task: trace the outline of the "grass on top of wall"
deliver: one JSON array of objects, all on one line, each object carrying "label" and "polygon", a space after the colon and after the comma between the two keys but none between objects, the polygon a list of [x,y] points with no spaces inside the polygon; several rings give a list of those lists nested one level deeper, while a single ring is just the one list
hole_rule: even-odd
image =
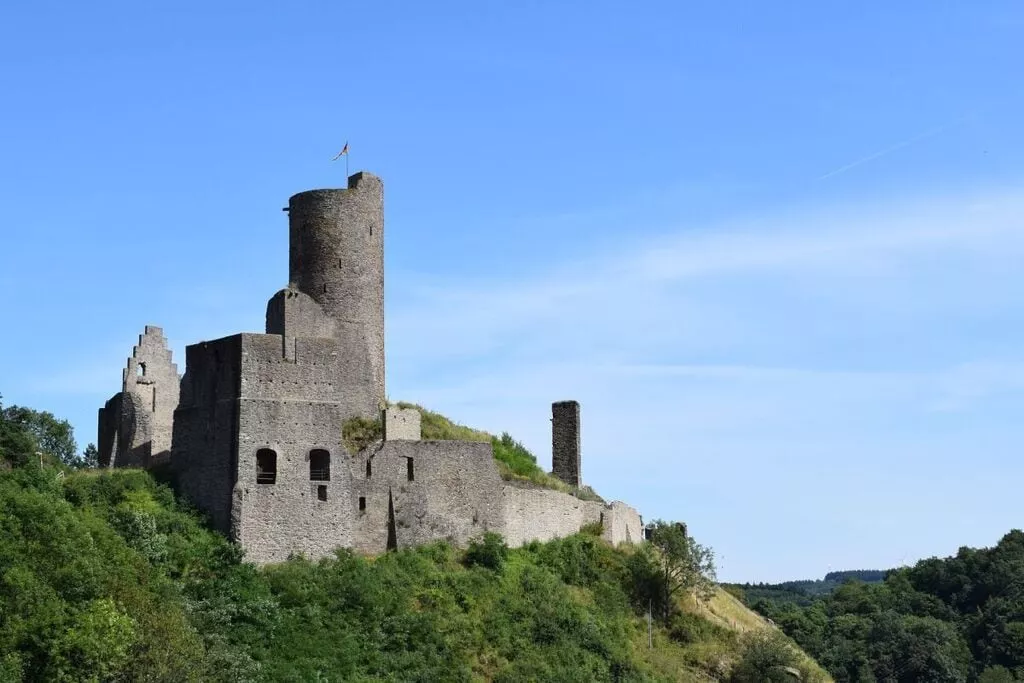
[{"label": "grass on top of wall", "polygon": [[[457,423],[438,413],[409,402],[399,402],[390,405],[404,409],[415,409],[421,413],[421,439],[426,440],[455,440],[491,443],[494,458],[497,462],[500,475],[505,481],[516,481],[571,494],[583,500],[604,501],[591,487],[572,487],[544,470],[538,465],[536,456],[521,443],[505,432],[498,436]],[[351,453],[357,453],[370,444],[381,439],[383,434],[381,419],[353,418],[345,423],[343,430],[343,441]]]}]

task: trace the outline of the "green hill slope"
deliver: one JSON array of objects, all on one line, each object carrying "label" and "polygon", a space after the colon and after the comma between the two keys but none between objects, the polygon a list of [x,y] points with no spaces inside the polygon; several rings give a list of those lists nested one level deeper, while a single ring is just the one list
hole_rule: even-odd
[{"label": "green hill slope", "polygon": [[746,642],[729,621],[753,616],[736,603],[723,612],[714,599],[704,612],[682,611],[667,626],[653,625],[652,649],[641,610],[643,565],[630,552],[613,549],[587,534],[508,551],[495,538],[462,552],[440,543],[370,559],[339,551],[337,558],[314,563],[298,559],[260,570],[242,562],[236,549],[177,503],[171,492],[142,471],[80,472],[60,477],[57,468],[22,467],[0,474],[0,680],[309,681],[313,680],[594,681],[715,680],[741,659]]},{"label": "green hill slope", "polygon": [[[301,558],[261,569],[245,563],[238,548],[211,530],[146,471],[71,469],[45,445],[50,422],[7,419],[0,411],[0,459],[11,465],[0,473],[0,681],[626,681],[791,680],[784,667],[802,670],[804,680],[822,680],[816,668],[776,631],[722,591],[702,605],[686,594],[667,619],[654,619],[648,632],[647,605],[657,601],[660,566],[646,548],[610,548],[593,528],[569,538],[510,550],[494,534],[461,551],[442,542],[365,559],[345,551],[314,564]],[[426,416],[425,435],[440,438],[461,427]],[[514,455],[536,468],[536,460],[510,438],[502,437]],[[64,444],[73,456],[73,439]]]}]

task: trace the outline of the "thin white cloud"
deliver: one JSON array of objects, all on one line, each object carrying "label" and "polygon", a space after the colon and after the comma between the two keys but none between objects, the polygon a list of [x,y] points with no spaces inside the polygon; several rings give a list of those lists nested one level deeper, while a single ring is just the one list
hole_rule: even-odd
[{"label": "thin white cloud", "polygon": [[960,119],[953,122],[930,129],[912,137],[835,169],[819,177],[818,180],[824,180],[840,174],[859,166],[873,161],[909,146],[940,134],[960,123]]}]

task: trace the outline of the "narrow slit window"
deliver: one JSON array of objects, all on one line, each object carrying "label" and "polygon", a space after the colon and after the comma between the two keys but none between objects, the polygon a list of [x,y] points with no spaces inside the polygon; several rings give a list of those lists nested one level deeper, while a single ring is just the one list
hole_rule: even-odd
[{"label": "narrow slit window", "polygon": [[358,501],[359,509],[361,511],[365,511],[366,509],[366,498],[361,496]]},{"label": "narrow slit window", "polygon": [[330,481],[330,455],[328,451],[323,449],[312,449],[309,454],[310,480],[317,481]]},{"label": "narrow slit window", "polygon": [[327,485],[317,485],[317,497],[319,501],[327,501]]},{"label": "narrow slit window", "polygon": [[407,477],[408,481],[414,481],[414,459],[411,457],[407,457]]},{"label": "narrow slit window", "polygon": [[276,463],[277,455],[275,451],[271,449],[264,448],[257,451],[256,458],[257,473],[256,478],[258,484],[276,484]]},{"label": "narrow slit window", "polygon": [[366,463],[366,477],[370,479],[372,472],[372,461],[368,459]]}]

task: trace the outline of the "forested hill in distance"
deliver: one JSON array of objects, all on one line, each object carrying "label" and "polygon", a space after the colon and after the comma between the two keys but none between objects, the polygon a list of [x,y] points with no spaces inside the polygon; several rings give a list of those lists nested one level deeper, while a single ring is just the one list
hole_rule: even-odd
[{"label": "forested hill in distance", "polygon": [[[990,548],[961,547],[955,556],[922,560],[914,566],[889,570],[882,581],[864,582],[855,575],[831,591],[813,594],[797,583],[772,586],[728,586],[730,592],[780,627],[841,682],[884,681],[904,682],[931,681],[1002,683],[1024,680],[1024,532],[1013,529]],[[878,578],[872,573],[865,578]]]},{"label": "forested hill in distance", "polygon": [[728,588],[732,589],[734,593],[746,595],[746,601],[752,604],[762,597],[778,602],[792,601],[801,604],[807,604],[815,597],[831,593],[840,586],[850,581],[859,581],[865,583],[878,583],[885,579],[888,570],[869,569],[871,570],[857,570],[835,571],[827,573],[823,579],[813,580],[794,580],[774,584],[762,583],[728,584]]}]

